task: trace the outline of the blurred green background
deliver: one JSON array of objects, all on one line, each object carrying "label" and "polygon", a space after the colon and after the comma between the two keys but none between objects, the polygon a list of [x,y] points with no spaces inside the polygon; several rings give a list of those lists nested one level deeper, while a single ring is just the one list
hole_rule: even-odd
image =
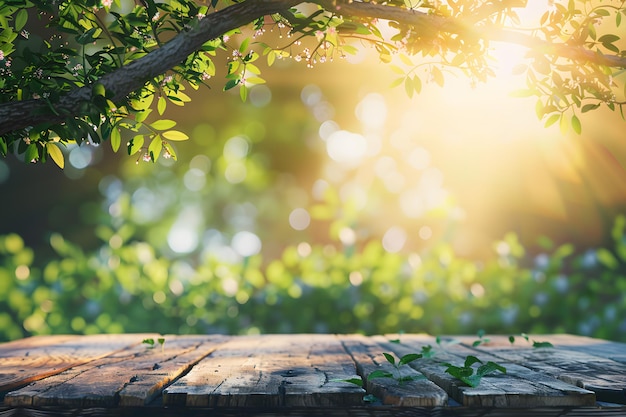
[{"label": "blurred green background", "polygon": [[264,71],[269,83],[251,89],[248,103],[242,103],[236,91],[223,93],[219,72],[210,89],[187,91],[194,100],[183,108],[169,108],[165,117],[177,120],[191,141],[176,143],[178,162],[161,158],[155,165],[111,151],[108,143],[66,149],[66,169],[62,171],[53,164],[25,164],[12,157],[0,161],[0,191],[3,196],[0,217],[0,342],[34,334],[123,332],[196,333],[339,332],[383,333],[387,332],[474,333],[479,329],[500,334],[566,332],[626,341],[626,237],[624,211],[626,201],[624,123],[617,114],[599,112],[583,116],[583,135],[545,127],[536,119],[533,100],[508,96],[524,82],[511,77],[506,57],[501,60],[498,79],[473,87],[467,79],[450,77],[443,88],[428,83],[420,95],[409,100],[403,90],[388,88],[396,76],[373,56],[364,53],[346,62],[332,62],[310,69],[287,59]]}]

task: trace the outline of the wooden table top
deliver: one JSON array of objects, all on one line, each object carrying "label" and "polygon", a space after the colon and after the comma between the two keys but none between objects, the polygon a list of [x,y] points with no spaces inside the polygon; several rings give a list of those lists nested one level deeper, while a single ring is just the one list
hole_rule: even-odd
[{"label": "wooden table top", "polygon": [[[300,334],[250,336],[124,334],[81,336],[39,336],[0,344],[0,417],[19,415],[136,415],[144,410],[151,415],[290,415],[322,415],[349,413],[353,415],[527,415],[532,408],[532,415],[626,415],[626,344],[570,335],[531,336],[528,341],[518,336],[512,344],[507,336],[485,336],[478,342],[477,336],[453,336],[440,338],[419,334],[379,336]],[[461,366],[470,354],[485,363],[492,361],[506,368],[506,373],[496,372],[484,376],[477,387],[472,388],[446,372],[446,363]],[[406,354],[426,352],[430,345],[434,354],[395,368],[383,354],[391,355],[396,363]],[[367,378],[373,372],[388,372],[396,378]],[[143,340],[165,338],[163,345],[157,342],[151,347]],[[533,347],[533,341],[549,342],[553,347]],[[363,387],[342,380],[364,380]],[[398,376],[411,380],[399,381]]]}]

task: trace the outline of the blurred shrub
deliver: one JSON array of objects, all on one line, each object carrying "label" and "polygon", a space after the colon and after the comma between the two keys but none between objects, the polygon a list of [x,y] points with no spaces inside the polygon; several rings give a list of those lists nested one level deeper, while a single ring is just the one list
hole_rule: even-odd
[{"label": "blurred shrub", "polygon": [[556,246],[545,237],[541,242],[545,252],[531,257],[512,233],[494,244],[492,256],[480,262],[458,257],[450,245],[442,243],[422,253],[388,253],[378,240],[346,244],[337,240],[328,244],[312,245],[305,243],[289,246],[275,259],[262,259],[261,255],[225,259],[218,251],[208,251],[194,264],[162,254],[147,243],[128,239],[120,228],[115,234],[100,232],[103,243],[99,250],[86,252],[57,234],[51,237],[50,244],[58,256],[51,260],[39,260],[16,233],[0,236],[0,340],[10,340],[33,334],[122,332],[197,333],[341,332],[384,333],[391,332],[474,333],[479,329],[494,333],[513,334],[523,332],[567,332],[626,341],[626,218],[618,217],[613,230],[614,246],[577,253],[572,245]]}]

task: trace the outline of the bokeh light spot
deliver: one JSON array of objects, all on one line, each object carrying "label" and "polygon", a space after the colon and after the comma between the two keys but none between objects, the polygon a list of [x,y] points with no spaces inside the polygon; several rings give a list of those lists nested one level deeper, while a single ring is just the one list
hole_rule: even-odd
[{"label": "bokeh light spot", "polygon": [[18,265],[15,271],[16,278],[19,280],[27,280],[30,275],[30,270],[28,266],[26,265]]},{"label": "bokeh light spot", "polygon": [[249,145],[248,141],[244,138],[240,136],[234,136],[227,141],[224,146],[224,156],[227,160],[231,161],[245,158],[247,156],[249,149]]},{"label": "bokeh light spot", "polygon": [[296,208],[290,213],[289,218],[289,222],[291,227],[296,230],[305,230],[310,224],[311,219],[310,215],[306,209],[302,208]]},{"label": "bokeh light spot", "polygon": [[386,251],[392,253],[396,253],[403,249],[407,239],[407,235],[405,230],[401,227],[393,226],[386,231],[382,239],[382,243],[383,247]]},{"label": "bokeh light spot", "polygon": [[240,183],[244,181],[247,175],[247,170],[245,164],[238,161],[236,162],[229,163],[224,173],[226,180],[232,184]]},{"label": "bokeh light spot", "polygon": [[370,93],[360,101],[355,110],[356,115],[359,121],[366,127],[375,129],[383,126],[387,117],[387,106],[382,95],[377,93]]},{"label": "bokeh light spot", "polygon": [[422,226],[419,230],[418,234],[421,239],[426,240],[430,239],[432,237],[433,233],[432,229],[428,226]]},{"label": "bokeh light spot", "polygon": [[363,280],[363,275],[358,271],[352,271],[349,275],[349,279],[350,283],[354,286],[359,286],[362,284]]},{"label": "bokeh light spot", "polygon": [[252,105],[259,108],[267,106],[271,102],[272,96],[271,90],[267,86],[263,85],[258,85],[250,89],[249,95],[249,99]]},{"label": "bokeh light spot", "polygon": [[196,233],[188,228],[181,227],[177,227],[172,229],[168,235],[168,244],[173,251],[179,253],[189,253],[193,251],[197,247],[198,239]]},{"label": "bokeh light spot", "polygon": [[337,162],[353,165],[357,165],[367,152],[367,141],[362,135],[344,130],[340,130],[331,134],[326,141],[327,148],[327,152],[330,158]]},{"label": "bokeh light spot", "polygon": [[92,149],[87,146],[76,146],[69,152],[69,161],[72,166],[77,169],[83,169],[90,165],[92,161]]},{"label": "bokeh light spot", "polygon": [[259,237],[255,234],[251,232],[247,231],[243,231],[236,233],[232,240],[232,247],[236,253],[243,257],[247,257],[252,256],[259,253],[262,247],[262,243]]},{"label": "bokeh light spot", "polygon": [[206,176],[204,171],[194,168],[190,168],[185,174],[183,178],[183,182],[186,188],[192,191],[200,191],[205,186],[206,182]]}]

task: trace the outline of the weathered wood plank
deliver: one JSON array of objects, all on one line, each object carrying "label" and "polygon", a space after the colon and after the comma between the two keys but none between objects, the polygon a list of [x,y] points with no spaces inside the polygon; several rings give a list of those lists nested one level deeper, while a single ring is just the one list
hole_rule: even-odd
[{"label": "weathered wood plank", "polygon": [[[186,375],[164,390],[163,401],[165,405],[184,405],[194,407],[243,407],[322,406],[362,404],[363,390],[355,386],[344,386],[331,380],[357,377],[355,369],[350,369],[351,359],[345,351],[342,355],[340,342],[330,335],[271,335],[267,336],[241,336],[227,342],[209,356],[202,360]],[[334,365],[322,356],[327,350]]]},{"label": "weathered wood plank", "polygon": [[[401,406],[420,406],[433,407],[447,404],[448,398],[446,392],[430,381],[426,379],[423,374],[409,367],[404,367],[397,369],[387,361],[382,352],[387,352],[384,347],[366,337],[356,335],[354,336],[343,336],[342,341],[356,362],[358,372],[364,381],[368,392],[382,400],[383,404]],[[370,375],[377,370],[392,373],[396,378],[380,378],[368,379]],[[399,382],[400,377],[409,377],[424,378],[411,381]]]},{"label": "weathered wood plank", "polygon": [[[571,350],[571,346],[578,347],[587,342],[584,338],[570,337],[566,338],[552,337],[537,337],[543,341],[548,341],[553,344],[555,348],[533,348],[524,343],[516,344],[512,346],[499,340],[491,340],[487,343],[479,345],[476,349],[483,352],[487,352],[495,356],[526,367],[558,379],[570,384],[595,392],[598,401],[626,404],[626,364],[604,357],[589,354],[581,350]],[[589,344],[590,351],[597,353],[603,352],[593,348],[594,344]],[[615,352],[613,347],[608,352]],[[626,350],[626,345],[622,347]]]},{"label": "weathered wood plank", "polygon": [[144,335],[93,335],[91,336],[63,336],[35,337],[0,345],[0,392],[6,392],[34,381],[53,375],[58,374],[72,367],[106,356],[135,343]]},{"label": "weathered wood plank", "polygon": [[[539,407],[543,406],[566,407],[578,407],[595,405],[595,394],[591,391],[571,385],[550,376],[492,355],[488,352],[476,350],[460,344],[441,345],[434,348],[437,352],[434,357],[413,362],[411,366],[423,373],[431,380],[447,391],[450,396],[463,405],[483,407]],[[471,388],[445,372],[446,367],[441,365],[445,362],[460,366],[467,355],[474,355],[484,362],[493,361],[502,365],[508,370],[506,374],[499,373],[483,377],[479,386],[475,388]],[[400,355],[421,351],[422,347],[427,345],[436,346],[435,338],[424,335],[403,335],[400,344],[385,342],[382,337],[374,337],[383,345]]]},{"label": "weathered wood plank", "polygon": [[189,337],[168,336],[163,347],[150,348],[140,342],[144,339],[134,335],[135,345],[106,357],[82,365],[76,366],[64,372],[34,383],[19,390],[8,393],[5,398],[5,403],[14,406],[54,406],[83,407],[144,405],[160,394],[161,388],[186,371],[196,362],[210,353],[223,338],[203,336]]},{"label": "weathered wood plank", "polygon": [[548,339],[555,346],[564,349],[582,352],[599,357],[603,357],[626,365],[626,343],[615,342],[611,341],[583,336],[578,336],[562,334],[550,335]]}]

